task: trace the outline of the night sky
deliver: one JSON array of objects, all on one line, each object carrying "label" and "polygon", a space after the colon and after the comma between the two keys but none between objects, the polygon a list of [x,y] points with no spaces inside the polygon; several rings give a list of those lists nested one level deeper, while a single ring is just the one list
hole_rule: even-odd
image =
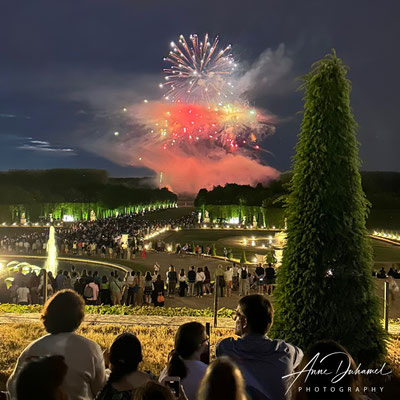
[{"label": "night sky", "polygon": [[0,170],[58,168],[104,168],[113,176],[135,176],[150,175],[150,170],[119,165],[90,145],[93,135],[111,135],[122,127],[114,111],[144,98],[157,99],[161,96],[157,86],[162,78],[163,58],[169,50],[169,43],[181,34],[187,36],[192,33],[219,35],[222,43],[232,43],[233,53],[241,68],[252,71],[254,81],[248,92],[249,101],[257,107],[264,109],[277,117],[276,132],[261,144],[271,152],[264,157],[265,163],[281,171],[289,170],[301,121],[302,93],[296,90],[298,83],[295,78],[309,71],[311,64],[335,48],[338,55],[350,68],[349,77],[353,87],[351,101],[359,128],[358,134],[363,170],[400,171],[399,150],[400,102],[399,1],[336,0],[270,1],[205,0],[201,1],[79,0],[60,1],[48,0],[3,0],[0,9]]}]

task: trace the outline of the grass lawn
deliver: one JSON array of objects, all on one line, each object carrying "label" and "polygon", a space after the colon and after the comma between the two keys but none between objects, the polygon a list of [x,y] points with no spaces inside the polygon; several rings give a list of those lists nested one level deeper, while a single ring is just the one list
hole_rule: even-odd
[{"label": "grass lawn", "polygon": [[[158,376],[166,364],[168,355],[174,346],[174,338],[177,327],[157,326],[126,326],[117,324],[115,325],[101,325],[103,326],[84,325],[79,329],[78,333],[98,343],[103,350],[109,347],[115,338],[120,334],[124,332],[132,332],[137,335],[142,345],[143,351],[143,361],[139,368],[143,370],[149,370],[153,373]],[[18,323],[16,324],[5,324],[1,325],[0,334],[0,390],[5,390],[5,383],[11,373],[20,354],[25,347],[34,340],[38,338],[46,333],[40,323]],[[211,351],[212,356],[215,352],[215,346],[223,337],[233,336],[233,329],[227,329],[219,328],[217,329],[212,329],[210,337]]]},{"label": "grass lawn", "polygon": [[383,262],[381,263],[387,262],[400,263],[400,246],[393,245],[379,240],[373,239],[372,241],[375,263]]},{"label": "grass lawn", "polygon": [[[174,338],[176,331],[176,327],[160,326],[129,326],[108,324],[110,325],[84,325],[79,329],[78,333],[98,343],[103,350],[107,349],[118,335],[124,332],[131,332],[137,335],[142,345],[143,351],[143,362],[138,367],[142,370],[149,370],[158,376],[166,364],[168,354],[174,347]],[[34,340],[45,334],[41,324],[35,323],[11,323],[1,325],[0,336],[0,369],[0,390],[5,390],[5,384],[15,365],[17,358],[25,347]],[[399,376],[399,338],[391,338],[388,343],[388,350],[387,361],[395,376]],[[211,330],[210,341],[211,348],[210,353],[213,358],[216,344],[225,337],[233,336],[233,329],[227,329],[219,328]],[[393,392],[397,389],[394,382],[385,382],[379,386],[385,386],[385,396],[381,399],[391,399]]]},{"label": "grass lawn", "polygon": [[[244,247],[232,244],[226,240],[230,238],[237,239],[250,238],[254,236],[256,238],[264,238],[274,234],[268,231],[251,230],[205,229],[189,229],[191,230],[170,231],[160,236],[165,243],[179,243],[183,246],[184,244],[193,242],[196,245],[211,246],[214,242],[216,246],[217,255],[224,256],[223,252],[224,248],[231,248],[233,252],[233,257],[240,259]],[[253,250],[250,245],[245,248],[246,252],[246,256],[248,260],[254,257],[255,254],[267,254],[268,250],[266,249]]]},{"label": "grass lawn", "polygon": [[[216,245],[217,254],[222,256],[224,247],[231,247],[235,258],[240,258],[244,246],[239,246],[229,245],[224,241],[229,238],[262,237],[273,235],[273,233],[266,231],[251,230],[201,229],[191,229],[193,230],[170,231],[159,237],[167,243],[179,243],[183,244],[193,242],[205,246],[210,246],[214,241]],[[383,263],[387,262],[400,263],[400,246],[393,245],[374,239],[372,242],[375,264]],[[262,249],[255,251],[250,247],[246,247],[246,255],[249,260],[255,253],[260,254],[267,254],[267,249]]]},{"label": "grass lawn", "polygon": [[194,210],[194,208],[190,207],[183,207],[181,208],[174,208],[147,213],[145,215],[138,217],[138,219],[143,220],[153,221],[156,220],[160,220],[177,219],[186,216],[191,215],[191,214]]}]

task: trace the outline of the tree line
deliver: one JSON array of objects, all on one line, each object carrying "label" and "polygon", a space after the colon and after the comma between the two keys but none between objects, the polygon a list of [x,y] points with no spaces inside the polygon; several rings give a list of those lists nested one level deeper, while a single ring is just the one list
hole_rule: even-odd
[{"label": "tree line", "polygon": [[108,173],[104,170],[90,169],[52,169],[48,170],[12,170],[5,172],[0,172],[0,204],[7,205],[49,203],[88,203],[92,202],[99,203],[110,209],[133,204],[149,204],[157,202],[177,202],[177,196],[166,188],[159,189],[140,185],[136,187],[108,177]]},{"label": "tree line", "polygon": [[[279,208],[283,207],[285,198],[289,192],[289,183],[293,176],[292,172],[286,172],[281,175],[279,179],[275,180],[264,186],[260,183],[254,187],[247,185],[227,184],[224,186],[216,186],[212,190],[202,189],[198,192],[195,201],[195,207],[201,207],[207,205],[236,205],[257,206],[271,208]],[[363,190],[373,209],[400,209],[400,173],[396,172],[366,171],[362,171],[361,176]]]}]

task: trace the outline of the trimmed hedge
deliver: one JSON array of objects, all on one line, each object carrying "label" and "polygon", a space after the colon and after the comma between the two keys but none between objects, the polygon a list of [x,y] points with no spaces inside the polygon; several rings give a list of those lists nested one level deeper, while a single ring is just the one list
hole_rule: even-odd
[{"label": "trimmed hedge", "polygon": [[[87,314],[108,315],[137,315],[160,316],[166,316],[170,317],[181,316],[206,317],[213,317],[213,312],[211,308],[199,309],[194,309],[183,307],[171,308],[173,307],[159,307],[145,306],[141,307],[135,306],[118,306],[100,305],[98,306],[86,306],[85,309]],[[43,306],[41,305],[27,305],[5,304],[0,304],[0,313],[15,313],[19,314],[30,313],[41,313]],[[218,316],[224,318],[229,318],[233,315],[234,310],[223,308],[218,310]]]}]

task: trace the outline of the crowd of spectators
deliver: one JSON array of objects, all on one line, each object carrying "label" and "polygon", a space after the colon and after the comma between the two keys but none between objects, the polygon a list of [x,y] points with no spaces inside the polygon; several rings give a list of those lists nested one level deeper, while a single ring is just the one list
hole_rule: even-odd
[{"label": "crowd of spectators", "polygon": [[376,274],[375,274],[378,279],[385,279],[389,277],[393,277],[395,279],[400,279],[400,271],[393,266],[388,270],[387,274],[383,266]]},{"label": "crowd of spectators", "polygon": [[[355,373],[357,367],[349,353],[337,343],[331,341],[315,343],[304,355],[301,349],[282,340],[270,339],[267,335],[273,321],[273,308],[267,297],[259,294],[250,295],[240,298],[234,317],[236,338],[228,337],[216,344],[215,360],[210,363],[210,339],[204,326],[198,322],[184,323],[176,332],[174,349],[170,352],[165,367],[158,378],[149,371],[142,371],[140,367],[145,352],[138,338],[131,333],[124,333],[116,338],[109,349],[103,352],[98,344],[76,333],[84,318],[84,302],[82,297],[72,290],[67,289],[57,292],[46,304],[42,313],[42,322],[48,334],[29,344],[19,357],[14,370],[7,383],[7,389],[10,400],[64,400],[68,399],[127,400],[167,399],[194,400],[259,400],[312,399],[316,398],[361,400],[360,392],[365,395],[366,386],[361,383],[360,375]],[[316,357],[320,357],[318,366],[327,374],[315,374],[309,379],[307,365]],[[330,374],[336,375],[341,365],[353,372],[345,375],[343,381],[331,379]]]},{"label": "crowd of spectators", "polygon": [[[59,270],[55,278],[51,271],[47,272],[47,298],[54,293],[66,289],[71,289],[83,297],[87,305],[119,305],[123,304],[140,306],[146,304],[164,305],[156,303],[154,299],[160,291],[164,296],[164,282],[160,276],[148,273],[143,277],[140,272],[133,271],[129,274],[116,270],[107,275],[100,276],[98,272],[84,269],[79,273],[73,265],[71,271]],[[0,303],[5,303],[25,305],[30,304],[44,304],[44,269],[38,275],[32,270],[24,275],[21,266],[8,289],[4,278],[0,280]]]},{"label": "crowd of spectators", "polygon": [[[148,271],[144,273],[137,271],[126,272],[117,270],[111,271],[109,275],[100,275],[98,271],[86,270],[79,271],[73,266],[68,270],[59,270],[55,277],[51,271],[47,272],[47,296],[64,289],[73,289],[85,299],[86,304],[91,305],[129,305],[140,306],[144,305],[165,306],[165,296],[172,298],[176,295],[197,297],[210,296],[216,289],[219,297],[230,296],[236,291],[239,296],[249,295],[251,287],[258,288],[258,293],[263,294],[265,289],[266,294],[271,294],[275,276],[275,269],[270,263],[265,268],[260,264],[252,274],[246,265],[239,265],[234,263],[223,268],[220,263],[213,276],[207,266],[196,268],[192,266],[186,271],[182,268],[178,273],[172,264],[163,279],[160,273],[160,266],[155,263],[153,272]],[[23,305],[32,304],[44,304],[44,270],[41,270],[39,275],[32,269],[25,275],[21,266],[8,289],[4,279],[0,279],[0,303],[10,303]]]},{"label": "crowd of spectators", "polygon": [[[172,229],[181,228],[192,228],[196,226],[195,216],[187,216],[177,219],[149,220],[137,215],[121,215],[116,217],[66,224],[56,229],[56,242],[59,254],[98,255],[102,257],[131,259],[144,249],[144,238],[149,235],[164,228]],[[0,251],[7,253],[45,254],[48,238],[48,232],[42,231],[23,233],[19,230],[14,234],[10,233],[0,239]],[[123,235],[127,235],[128,240],[124,241]],[[153,247],[157,247],[156,241]]]}]

